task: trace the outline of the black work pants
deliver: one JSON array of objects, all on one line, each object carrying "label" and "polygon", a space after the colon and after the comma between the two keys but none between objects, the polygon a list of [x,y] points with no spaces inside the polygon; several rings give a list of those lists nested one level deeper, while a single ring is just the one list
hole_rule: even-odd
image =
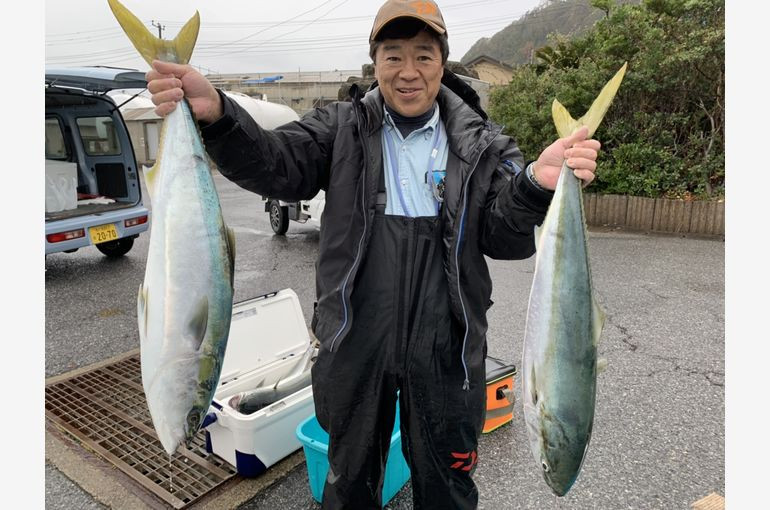
[{"label": "black work pants", "polygon": [[[323,494],[323,509],[360,509],[380,508],[386,463],[398,396],[400,409],[403,454],[410,468],[415,509],[472,509],[477,507],[478,493],[472,477],[478,459],[476,449],[483,422],[485,403],[484,348],[467,349],[463,357],[464,326],[450,313],[446,273],[443,266],[441,224],[438,218],[413,218],[384,215],[379,211],[375,216],[371,241],[356,280],[351,302],[353,322],[352,329],[333,353],[323,347],[312,371],[316,414],[320,424],[330,434],[329,455],[330,468]],[[462,389],[466,374],[463,363],[467,366],[470,385],[468,390]]]}]

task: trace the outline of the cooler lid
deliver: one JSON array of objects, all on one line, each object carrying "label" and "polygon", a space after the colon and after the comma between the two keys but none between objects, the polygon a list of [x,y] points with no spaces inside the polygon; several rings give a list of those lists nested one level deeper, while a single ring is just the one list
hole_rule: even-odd
[{"label": "cooler lid", "polygon": [[502,360],[487,355],[485,363],[486,367],[486,380],[487,384],[494,382],[500,379],[508,377],[516,374],[516,367],[512,364],[508,364]]},{"label": "cooler lid", "polygon": [[297,295],[292,289],[285,289],[278,292],[240,302],[233,304],[231,327],[220,377],[220,384],[274,362],[293,355],[300,355],[306,352],[311,342]]}]

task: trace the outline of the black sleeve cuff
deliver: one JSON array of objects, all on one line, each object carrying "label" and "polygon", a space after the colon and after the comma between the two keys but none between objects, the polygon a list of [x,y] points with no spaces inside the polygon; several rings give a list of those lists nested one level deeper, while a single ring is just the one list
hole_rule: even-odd
[{"label": "black sleeve cuff", "polygon": [[515,178],[514,185],[516,192],[521,196],[522,200],[536,210],[543,212],[547,211],[554,194],[554,192],[543,188],[533,183],[528,176],[526,170],[518,173]]},{"label": "black sleeve cuff", "polygon": [[232,130],[236,123],[236,108],[231,99],[226,96],[222,90],[216,89],[220,97],[223,108],[223,116],[211,123],[199,122],[199,126],[201,130],[201,134],[204,141],[211,141],[227,133]]}]

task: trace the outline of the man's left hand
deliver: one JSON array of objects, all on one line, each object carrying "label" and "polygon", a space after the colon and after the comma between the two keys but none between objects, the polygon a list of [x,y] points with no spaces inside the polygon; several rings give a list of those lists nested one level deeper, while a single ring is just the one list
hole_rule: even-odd
[{"label": "man's left hand", "polygon": [[566,158],[567,165],[574,170],[575,176],[582,180],[584,188],[595,179],[596,161],[601,145],[599,141],[592,139],[586,139],[588,128],[584,126],[574,132],[571,136],[558,139],[544,150],[534,164],[533,173],[538,184],[544,188],[554,191],[563,164]]}]

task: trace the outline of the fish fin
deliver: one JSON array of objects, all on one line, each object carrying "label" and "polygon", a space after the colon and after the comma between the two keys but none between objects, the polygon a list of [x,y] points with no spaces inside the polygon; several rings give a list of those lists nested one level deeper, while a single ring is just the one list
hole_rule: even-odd
[{"label": "fish fin", "polygon": [[148,294],[142,283],[140,285],[137,300],[137,316],[139,329],[140,345],[142,345],[147,334],[147,300]]},{"label": "fish fin", "polygon": [[236,249],[235,234],[234,230],[230,227],[226,227],[226,235],[228,251],[228,255],[230,260],[231,266],[231,287],[235,288],[234,287],[235,259]]},{"label": "fish fin", "polygon": [[584,126],[588,126],[588,131],[587,138],[590,138],[596,131],[616,94],[627,68],[627,61],[607,83],[596,98],[587,112],[578,121],[574,120],[564,106],[555,99],[552,104],[552,115],[559,137],[563,138],[569,136],[578,128]]},{"label": "fish fin", "polygon": [[605,371],[607,367],[608,363],[607,359],[605,358],[599,358],[597,361],[597,373],[601,373]]},{"label": "fish fin", "polygon": [[189,19],[172,42],[175,48],[178,63],[183,64],[189,63],[192,54],[197,40],[200,26],[200,17],[197,9],[195,14]]},{"label": "fish fin", "polygon": [[605,313],[594,297],[592,297],[592,319],[593,323],[594,345],[598,346],[601,336],[602,331],[606,316]]},{"label": "fish fin", "polygon": [[540,244],[540,239],[541,239],[544,228],[542,225],[535,225],[534,228],[534,232],[536,251]]},{"label": "fish fin", "polygon": [[607,83],[596,98],[587,112],[578,120],[578,124],[588,126],[589,130],[587,136],[588,139],[594,134],[600,124],[616,94],[624,76],[627,66],[626,61],[616,73]]},{"label": "fish fin", "polygon": [[143,166],[142,168],[145,179],[146,186],[150,197],[151,203],[155,194],[157,178],[158,173],[159,175],[159,164],[160,158],[158,158],[155,164],[151,167]]},{"label": "fish fin", "polygon": [[186,23],[174,40],[170,41],[161,39],[152,34],[139,19],[117,0],[108,0],[109,5],[119,23],[134,46],[147,63],[151,65],[154,59],[184,64],[189,62],[198,34],[200,23],[198,12]]},{"label": "fish fin", "polygon": [[207,327],[209,308],[208,298],[204,296],[195,308],[193,313],[188,323],[188,332],[190,336],[194,341],[194,345],[195,351],[199,349],[202,343],[206,333]]},{"label": "fish fin", "polygon": [[577,122],[566,109],[558,100],[554,99],[552,105],[552,115],[559,137],[564,138],[572,134],[578,126]]},{"label": "fish fin", "polygon": [[531,402],[535,405],[537,405],[539,396],[538,397],[536,386],[536,378],[534,365],[530,371],[530,386]]}]

